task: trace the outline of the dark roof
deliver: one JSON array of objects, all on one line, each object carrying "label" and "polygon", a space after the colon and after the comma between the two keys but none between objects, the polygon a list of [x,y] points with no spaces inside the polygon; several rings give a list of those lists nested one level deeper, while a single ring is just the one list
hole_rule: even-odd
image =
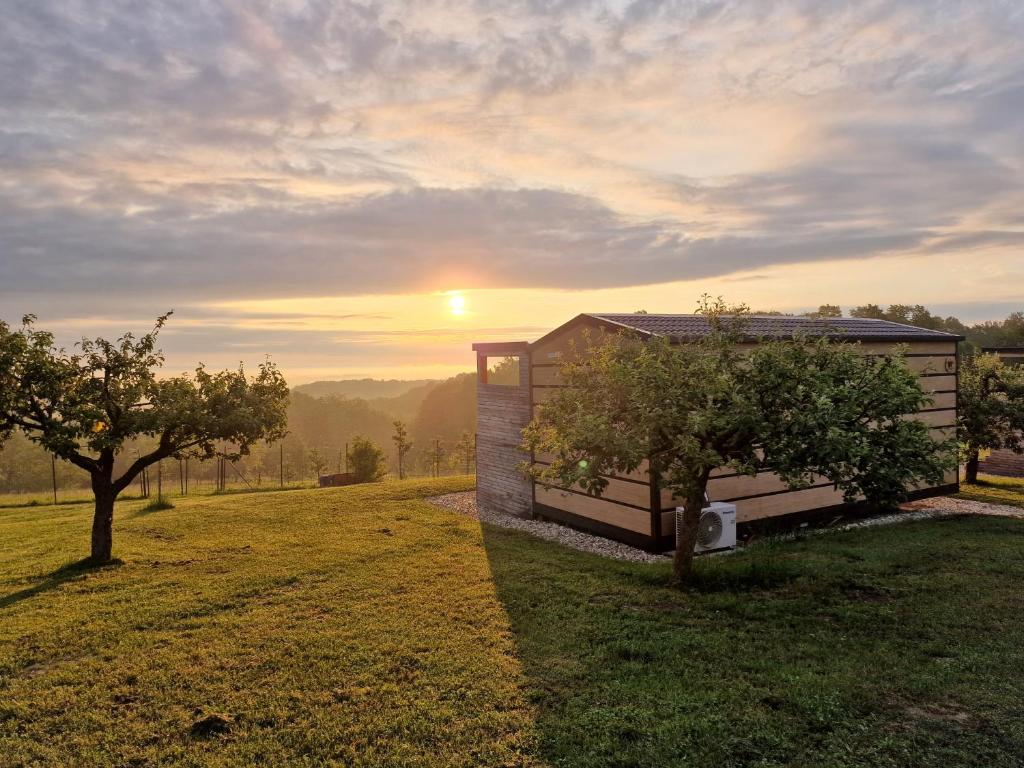
[{"label": "dark roof", "polygon": [[[769,338],[782,339],[802,335],[807,336],[895,342],[927,340],[938,341],[961,341],[963,336],[882,320],[859,318],[826,318],[822,319],[788,316],[754,315],[749,317],[746,327],[747,335],[750,339]],[[708,319],[705,315],[663,314],[603,314],[589,313],[581,316],[596,319],[605,323],[653,335],[663,335],[679,341],[693,340],[707,335],[709,331]]]}]

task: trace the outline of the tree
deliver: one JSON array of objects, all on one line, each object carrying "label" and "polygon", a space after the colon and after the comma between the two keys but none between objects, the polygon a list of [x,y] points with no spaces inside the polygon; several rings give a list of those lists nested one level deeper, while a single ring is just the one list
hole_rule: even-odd
[{"label": "tree", "polygon": [[383,450],[367,438],[360,436],[356,436],[353,441],[349,453],[349,466],[356,482],[374,482],[382,479],[386,473],[386,458]]},{"label": "tree", "polygon": [[842,309],[837,305],[824,304],[819,306],[818,310],[807,313],[807,316],[813,318],[842,318]]},{"label": "tree", "polygon": [[475,452],[475,442],[472,436],[467,432],[463,432],[459,440],[454,447],[453,458],[460,459],[463,465],[465,474],[469,474],[471,462],[473,461]]},{"label": "tree", "polygon": [[853,308],[850,312],[850,316],[855,318],[878,319],[889,319],[886,312],[879,305],[871,303]]},{"label": "tree", "polygon": [[966,482],[976,484],[981,450],[1008,449],[1018,453],[1024,452],[1024,368],[1008,366],[995,354],[984,354],[964,359],[960,371],[958,405],[958,437],[966,467]]},{"label": "tree", "polygon": [[[243,369],[211,373],[199,365],[194,374],[158,379],[155,372],[163,364],[163,355],[156,347],[158,334],[170,314],[159,317],[153,330],[138,338],[129,333],[114,341],[82,339],[75,354],[56,347],[52,334],[34,328],[34,316],[27,316],[16,330],[0,320],[0,442],[16,428],[50,452],[88,472],[95,499],[90,561],[100,564],[111,560],[113,508],[117,496],[147,467],[169,457],[222,455],[232,460],[247,454],[255,440],[280,438],[285,433],[288,390],[282,375],[272,363],[264,362],[255,377],[247,377]],[[129,440],[143,436],[154,439],[153,447],[137,457],[122,473],[115,475],[115,458]],[[217,443],[233,446],[218,451]]]},{"label": "tree", "polygon": [[317,479],[325,472],[328,467],[328,463],[317,448],[312,448],[309,453],[308,458],[309,465],[314,473],[315,479]]},{"label": "tree", "polygon": [[433,477],[441,477],[441,469],[442,459],[446,457],[447,453],[439,437],[435,437],[432,443],[432,448],[430,449],[431,473]]},{"label": "tree", "polygon": [[524,431],[524,449],[553,456],[549,466],[529,465],[526,471],[545,485],[575,486],[599,496],[611,474],[625,474],[646,467],[654,485],[683,499],[685,509],[674,564],[674,580],[682,582],[690,576],[699,520],[710,472],[726,465],[747,476],[771,469],[792,489],[809,487],[819,474],[832,481],[848,501],[863,495],[869,503],[886,506],[899,501],[908,485],[920,481],[938,484],[952,462],[949,446],[933,441],[925,424],[909,416],[928,400],[898,354],[879,357],[862,356],[854,346],[822,340],[767,341],[744,349],[746,307],[731,308],[705,297],[699,309],[708,316],[710,333],[698,341],[677,345],[660,336],[647,341],[631,335],[608,335],[567,356],[561,367],[564,388],[557,389]]},{"label": "tree", "polygon": [[409,441],[407,430],[405,424],[399,420],[395,420],[393,424],[395,432],[392,439],[396,446],[398,465],[398,474],[400,480],[404,478],[404,472],[403,461],[405,456],[411,448],[413,444]]}]

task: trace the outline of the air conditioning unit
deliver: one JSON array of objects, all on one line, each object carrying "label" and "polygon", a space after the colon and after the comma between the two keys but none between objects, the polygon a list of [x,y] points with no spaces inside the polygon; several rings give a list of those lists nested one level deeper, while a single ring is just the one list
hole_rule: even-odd
[{"label": "air conditioning unit", "polygon": [[[698,527],[697,539],[694,551],[698,553],[735,548],[736,544],[736,505],[722,502],[712,502],[702,509]],[[676,524],[676,540],[678,541],[683,518],[684,507],[677,507],[675,516]]]}]

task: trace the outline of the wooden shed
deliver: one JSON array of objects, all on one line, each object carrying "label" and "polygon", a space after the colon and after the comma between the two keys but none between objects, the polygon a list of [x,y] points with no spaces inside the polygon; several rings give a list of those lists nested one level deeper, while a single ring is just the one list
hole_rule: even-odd
[{"label": "wooden shed", "polygon": [[[993,475],[1012,477],[1024,477],[1024,456],[1005,449],[1000,449],[988,453],[979,463],[980,472]],[[1024,366],[1024,347],[988,347],[982,349],[982,353],[997,354],[1007,365],[1018,366]]]},{"label": "wooden shed", "polygon": [[[543,517],[656,552],[674,549],[672,516],[679,500],[653,487],[644,468],[628,476],[608,477],[609,483],[600,499],[575,488],[545,488],[524,477],[518,466],[526,459],[544,464],[545,456],[528,456],[519,449],[522,430],[536,409],[560,385],[559,368],[572,343],[583,344],[584,333],[629,332],[643,337],[666,336],[676,343],[692,342],[709,332],[707,319],[702,315],[582,314],[533,342],[479,343],[472,345],[477,357],[478,445],[477,503],[521,516]],[[962,336],[879,320],[852,318],[817,319],[783,316],[754,316],[747,327],[751,346],[766,338],[783,339],[798,336],[825,337],[858,343],[865,355],[885,353],[898,344],[906,344],[908,365],[918,373],[921,387],[932,396],[933,403],[915,416],[928,424],[937,438],[952,436],[955,430],[958,380],[958,344]],[[772,472],[749,477],[724,469],[713,474],[708,489],[710,500],[735,503],[740,531],[764,520],[787,522],[854,512],[857,505],[843,503],[842,494],[826,480],[805,490],[791,491]],[[959,475],[954,469],[940,486],[915,489],[910,495],[918,498],[958,491]]]}]

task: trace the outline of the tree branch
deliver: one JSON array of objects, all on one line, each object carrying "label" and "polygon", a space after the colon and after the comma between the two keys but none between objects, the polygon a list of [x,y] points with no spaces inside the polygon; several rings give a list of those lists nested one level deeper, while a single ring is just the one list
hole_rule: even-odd
[{"label": "tree branch", "polygon": [[97,471],[99,467],[98,463],[95,459],[83,455],[75,451],[71,451],[59,457],[62,458],[92,474]]}]

